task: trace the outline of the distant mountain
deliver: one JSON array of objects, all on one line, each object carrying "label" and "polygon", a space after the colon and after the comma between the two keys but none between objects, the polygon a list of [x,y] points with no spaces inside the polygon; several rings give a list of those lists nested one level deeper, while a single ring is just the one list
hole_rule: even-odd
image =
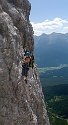
[{"label": "distant mountain", "polygon": [[34,42],[35,40],[34,45],[34,50],[36,63],[38,64],[38,67],[46,67],[59,66],[61,64],[68,64],[68,33],[65,34],[57,33],[54,32],[54,33],[47,35],[48,34],[43,34],[40,36],[34,36]]}]

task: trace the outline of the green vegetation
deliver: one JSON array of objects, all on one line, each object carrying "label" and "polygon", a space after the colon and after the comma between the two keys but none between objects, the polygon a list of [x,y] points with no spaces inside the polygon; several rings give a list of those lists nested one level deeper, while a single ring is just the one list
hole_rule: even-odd
[{"label": "green vegetation", "polygon": [[53,67],[47,68],[49,67],[45,68],[41,68],[37,69],[39,70],[40,79],[42,84],[42,86],[46,86],[51,85],[49,86],[53,85],[66,84],[68,84],[68,67],[65,67],[68,65],[61,65],[58,67]]},{"label": "green vegetation", "polygon": [[63,96],[65,97],[61,96],[61,98],[58,96],[54,96],[54,98],[50,100],[46,101],[48,102],[48,105],[53,113],[55,113],[56,116],[57,114],[60,118],[60,116],[63,118],[68,118],[68,96]]},{"label": "green vegetation", "polygon": [[68,125],[68,96],[63,96],[65,97],[59,96],[55,96],[54,98],[50,100],[46,100],[47,103],[46,103],[49,116],[51,125]]},{"label": "green vegetation", "polygon": [[43,91],[46,102],[47,109],[51,125],[68,125],[68,84],[63,84],[65,85],[59,85],[51,86],[47,86],[43,87]]},{"label": "green vegetation", "polygon": [[39,69],[40,77],[42,85],[42,87],[45,99],[47,109],[51,125],[68,125],[68,67],[61,67],[63,68],[57,67],[59,68],[55,67],[56,68],[50,67],[52,68],[47,69],[49,68],[43,68]]},{"label": "green vegetation", "polygon": [[62,64],[64,65],[61,64],[60,66],[56,67],[48,67],[42,68],[38,68],[39,72],[39,73],[43,73],[47,71],[52,70],[50,71],[61,69],[66,67],[67,69],[68,65],[68,64]]}]

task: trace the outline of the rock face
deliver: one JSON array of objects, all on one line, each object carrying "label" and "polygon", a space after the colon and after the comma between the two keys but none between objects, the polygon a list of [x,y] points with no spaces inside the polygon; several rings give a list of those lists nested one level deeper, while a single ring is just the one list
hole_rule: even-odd
[{"label": "rock face", "polygon": [[[33,30],[29,20],[29,16],[31,8],[31,6],[28,0],[0,0],[0,125],[50,125],[44,101],[44,97],[42,92],[42,88],[40,82],[38,74],[37,67],[35,66],[33,70],[30,68],[28,76],[28,82],[26,85],[25,83],[22,76],[21,75],[21,68],[22,70],[21,64],[23,49],[24,48],[26,47],[27,50],[33,52],[34,50],[34,49]],[[31,78],[34,73],[34,77],[32,80]]]}]

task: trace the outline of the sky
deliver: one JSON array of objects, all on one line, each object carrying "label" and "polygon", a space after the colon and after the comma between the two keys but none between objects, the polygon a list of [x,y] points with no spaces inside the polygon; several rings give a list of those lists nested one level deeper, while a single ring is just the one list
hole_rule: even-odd
[{"label": "sky", "polygon": [[68,31],[68,0],[29,0],[29,1],[31,4],[31,9],[29,18],[33,28],[34,34],[35,35],[39,36],[40,35],[43,33],[47,34],[51,34],[52,32],[61,33],[67,33]]}]

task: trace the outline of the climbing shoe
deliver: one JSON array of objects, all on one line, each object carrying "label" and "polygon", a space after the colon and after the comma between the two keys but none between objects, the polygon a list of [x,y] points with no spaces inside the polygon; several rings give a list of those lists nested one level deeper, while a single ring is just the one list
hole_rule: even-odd
[{"label": "climbing shoe", "polygon": [[25,82],[27,85],[27,80],[25,78]]}]

